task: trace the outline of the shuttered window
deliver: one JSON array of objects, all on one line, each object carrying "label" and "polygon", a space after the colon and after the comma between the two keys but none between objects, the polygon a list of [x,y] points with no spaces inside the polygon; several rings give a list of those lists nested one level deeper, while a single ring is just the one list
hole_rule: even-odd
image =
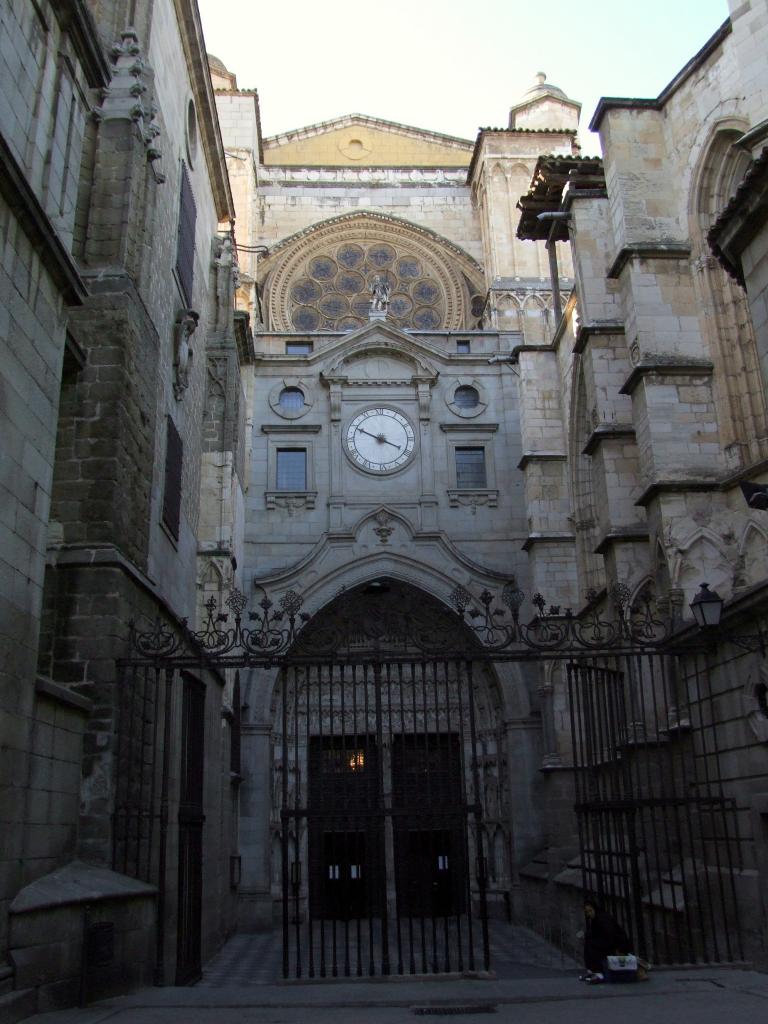
[{"label": "shuttered window", "polygon": [[186,302],[189,306],[192,301],[193,275],[194,269],[196,213],[196,206],[186,164],[182,161],[181,168],[180,209],[177,248],[176,271]]},{"label": "shuttered window", "polygon": [[457,489],[465,489],[486,488],[487,484],[485,460],[485,450],[481,447],[455,448]]},{"label": "shuttered window", "polygon": [[276,484],[277,490],[306,491],[306,449],[284,449],[277,451],[277,477]]},{"label": "shuttered window", "polygon": [[179,535],[183,455],[183,442],[170,416],[167,416],[167,440],[163,500],[162,521],[174,539],[178,540]]}]

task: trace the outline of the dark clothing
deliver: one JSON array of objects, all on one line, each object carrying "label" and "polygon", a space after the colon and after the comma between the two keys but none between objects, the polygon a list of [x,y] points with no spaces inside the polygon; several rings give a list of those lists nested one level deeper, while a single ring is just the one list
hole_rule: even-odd
[{"label": "dark clothing", "polygon": [[604,959],[609,955],[625,955],[631,953],[631,944],[629,938],[621,927],[609,913],[602,911],[597,911],[594,917],[586,919],[584,946],[584,962],[587,970],[595,972],[602,972]]}]

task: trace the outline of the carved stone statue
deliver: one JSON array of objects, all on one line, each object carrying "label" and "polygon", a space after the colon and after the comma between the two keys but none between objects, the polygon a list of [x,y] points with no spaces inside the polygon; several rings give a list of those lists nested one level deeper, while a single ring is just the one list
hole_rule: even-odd
[{"label": "carved stone statue", "polygon": [[372,296],[371,305],[371,312],[377,311],[386,312],[388,308],[391,287],[386,278],[380,275],[376,275],[370,285],[369,290]]},{"label": "carved stone statue", "polygon": [[175,326],[174,381],[173,385],[174,395],[177,401],[181,400],[185,391],[189,385],[189,376],[192,358],[192,351],[190,340],[199,323],[199,315],[195,310],[186,309],[181,311],[177,317]]}]

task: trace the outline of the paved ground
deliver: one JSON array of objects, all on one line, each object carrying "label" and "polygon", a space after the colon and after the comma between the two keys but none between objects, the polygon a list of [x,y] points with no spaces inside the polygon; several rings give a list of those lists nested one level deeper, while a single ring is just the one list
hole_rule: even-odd
[{"label": "paved ground", "polygon": [[[660,972],[645,984],[588,987],[571,977],[509,981],[341,982],[224,988],[151,989],[81,1010],[70,1010],[29,1018],[26,1024],[204,1024],[414,1024],[420,1021],[457,1019],[457,1024],[505,1024],[657,1024],[764,1024],[768,1019],[768,975],[724,969],[702,971]],[[428,1016],[417,1013],[426,1007],[431,1011]]]},{"label": "paved ground", "polygon": [[[280,981],[282,973],[282,946],[280,934],[239,935],[230,940],[216,957],[206,966],[203,979],[198,987],[215,988],[263,985]],[[565,971],[571,975],[578,972],[578,965],[530,930],[498,921],[489,921],[491,961],[498,979],[509,980],[517,978],[557,976]],[[356,959],[353,949],[348,970],[353,977],[356,973]],[[338,974],[343,977],[345,964],[340,952],[338,958]],[[319,974],[319,956],[315,948],[316,974]],[[420,957],[416,956],[416,973],[421,973]],[[303,972],[307,970],[306,942],[305,942]],[[327,958],[327,975],[331,975],[330,953]],[[367,975],[367,961],[363,956],[362,972]],[[408,970],[408,951],[406,947],[406,973]],[[393,942],[393,959],[396,947]]]},{"label": "paved ground", "polygon": [[405,1024],[458,1018],[457,1024],[533,1024],[684,1024],[768,1024],[768,974],[725,968],[706,968],[683,971],[654,971],[646,984],[588,986],[578,981],[578,967],[530,931],[494,922],[490,933],[496,978],[336,979],[282,983],[275,980],[282,964],[279,935],[237,936],[210,962],[199,985],[186,988],[148,989],[88,1007],[29,1017],[25,1024],[293,1024]]}]

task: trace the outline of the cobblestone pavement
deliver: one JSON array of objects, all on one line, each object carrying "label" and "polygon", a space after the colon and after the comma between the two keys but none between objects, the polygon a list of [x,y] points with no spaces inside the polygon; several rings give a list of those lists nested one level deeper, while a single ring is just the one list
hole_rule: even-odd
[{"label": "cobblestone pavement", "polygon": [[[266,985],[280,980],[282,973],[282,945],[280,932],[259,934],[237,935],[228,941],[220,952],[205,966],[203,978],[197,987],[215,988]],[[546,977],[566,972],[576,973],[579,965],[529,929],[497,921],[489,921],[491,968],[499,979],[510,979],[532,977]],[[356,959],[353,952],[351,959],[351,974],[356,974]],[[344,964],[339,962],[338,975],[344,975]],[[330,963],[326,973],[331,974]]]}]

